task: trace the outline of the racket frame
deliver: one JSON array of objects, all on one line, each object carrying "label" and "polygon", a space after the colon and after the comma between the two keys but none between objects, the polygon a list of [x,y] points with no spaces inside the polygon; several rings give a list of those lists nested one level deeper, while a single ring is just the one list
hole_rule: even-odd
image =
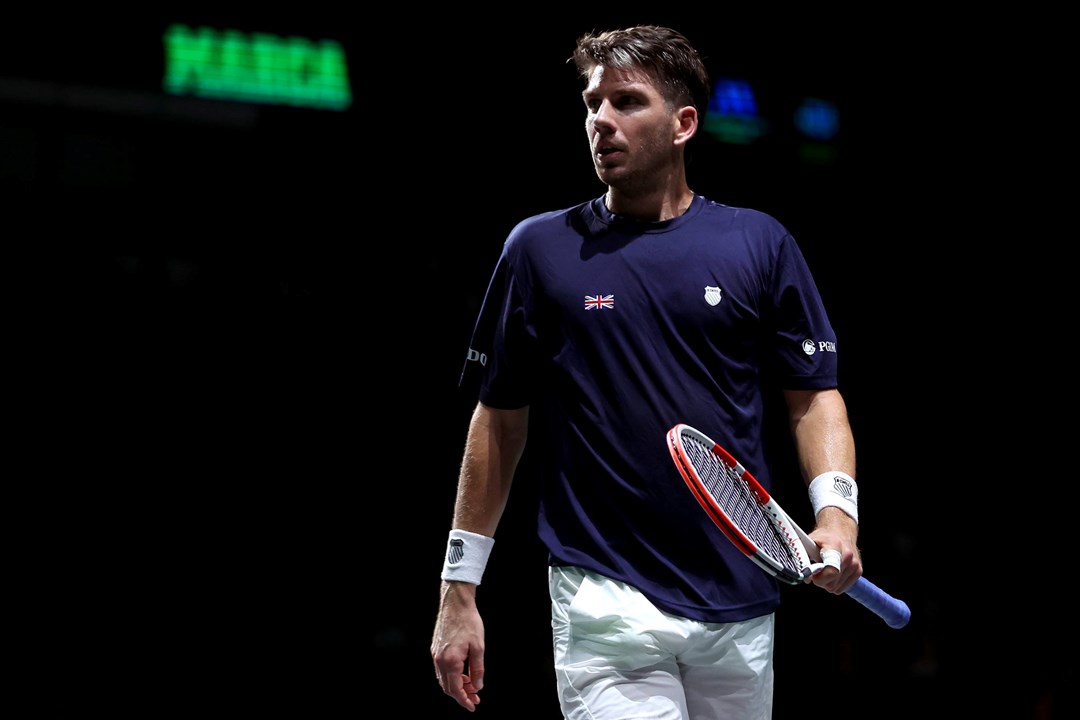
[{"label": "racket frame", "polygon": [[[716,525],[740,551],[764,570],[785,583],[796,585],[804,583],[815,571],[813,563],[819,558],[817,546],[774,500],[754,476],[721,446],[699,431],[685,424],[678,424],[668,433],[669,451],[687,486]],[[768,521],[798,568],[792,569],[770,554],[746,533],[713,496],[691,460],[683,442],[684,433],[711,451],[728,471],[738,477],[758,506],[759,515]]]},{"label": "racket frame", "polygon": [[[719,444],[689,425],[678,423],[667,432],[667,445],[676,467],[694,496],[719,529],[742,553],[762,569],[779,580],[792,585],[802,584],[824,567],[818,546],[799,525],[795,523],[753,476]],[[745,484],[749,494],[773,529],[783,541],[781,545],[790,553],[794,568],[789,567],[766,552],[739,527],[714,497],[696,469],[683,443],[683,434],[688,435],[714,455]],[[905,628],[910,619],[910,610],[906,603],[892,596],[862,576],[845,593],[883,619],[893,629]]]}]

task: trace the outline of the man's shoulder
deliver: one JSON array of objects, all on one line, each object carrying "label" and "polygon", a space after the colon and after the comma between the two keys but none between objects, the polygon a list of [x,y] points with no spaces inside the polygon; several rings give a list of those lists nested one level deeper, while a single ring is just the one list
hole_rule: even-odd
[{"label": "man's shoulder", "polygon": [[791,237],[788,228],[769,212],[750,207],[729,205],[706,199],[702,210],[698,216],[704,224],[695,223],[698,232],[728,236],[735,235],[754,246],[775,251]]},{"label": "man's shoulder", "polygon": [[588,200],[571,206],[553,210],[546,211],[534,214],[525,218],[518,223],[518,226],[532,226],[565,223],[567,219],[579,215],[588,210],[593,200]]},{"label": "man's shoulder", "polygon": [[537,213],[520,220],[511,231],[507,242],[521,243],[529,238],[548,237],[554,232],[567,231],[579,233],[575,228],[579,227],[581,219],[586,215],[590,214],[590,200],[569,207]]},{"label": "man's shoulder", "polygon": [[760,225],[778,227],[782,227],[781,223],[772,215],[765,211],[750,207],[730,205],[706,198],[705,197],[703,210],[709,218],[715,221],[747,226],[748,225]]}]

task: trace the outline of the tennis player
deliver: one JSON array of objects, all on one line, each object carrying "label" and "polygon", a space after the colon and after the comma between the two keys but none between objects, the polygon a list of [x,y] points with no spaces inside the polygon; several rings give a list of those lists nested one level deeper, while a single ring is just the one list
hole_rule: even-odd
[{"label": "tennis player", "polygon": [[[770,718],[773,700],[774,618],[781,598],[777,582],[745,558],[719,531],[684,485],[665,446],[666,430],[681,421],[710,433],[770,488],[771,459],[762,438],[770,391],[785,399],[793,440],[817,519],[812,538],[840,559],[811,582],[839,595],[861,577],[854,442],[837,375],[838,342],[808,265],[791,234],[773,217],[752,209],[728,206],[692,191],[686,175],[686,149],[701,128],[710,88],[706,67],[686,37],[668,27],[640,26],[580,36],[571,58],[584,83],[585,128],[595,171],[607,190],[601,197],[522,220],[506,239],[476,322],[461,382],[479,392],[464,448],[431,651],[441,690],[470,712],[477,708],[484,685],[486,636],[476,595],[526,442],[540,482],[538,532],[547,550],[558,699],[566,720],[721,720]],[[824,486],[838,475],[850,483],[845,497]]]}]

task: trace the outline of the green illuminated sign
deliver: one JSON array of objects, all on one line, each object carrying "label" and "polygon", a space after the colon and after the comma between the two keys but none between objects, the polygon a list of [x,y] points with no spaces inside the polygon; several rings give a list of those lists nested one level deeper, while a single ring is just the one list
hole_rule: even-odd
[{"label": "green illuminated sign", "polygon": [[311,40],[299,37],[284,37],[263,33],[245,33],[234,30],[218,30],[206,27],[193,28],[176,24],[168,27],[164,35],[165,61],[164,92],[176,95],[190,94],[195,96],[255,103],[292,105],[340,111],[351,106],[352,98],[344,50],[340,43],[332,40]]},{"label": "green illuminated sign", "polygon": [[714,83],[703,128],[723,142],[735,144],[749,144],[768,133],[768,122],[759,114],[755,96],[751,85],[748,81],[740,79],[720,78]]}]

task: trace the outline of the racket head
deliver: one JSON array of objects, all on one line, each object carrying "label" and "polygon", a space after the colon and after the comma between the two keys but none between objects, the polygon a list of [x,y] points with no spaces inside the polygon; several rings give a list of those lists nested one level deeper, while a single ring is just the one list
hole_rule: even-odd
[{"label": "racket head", "polygon": [[728,451],[702,432],[684,423],[678,423],[667,432],[667,443],[670,454],[685,483],[706,513],[727,538],[747,557],[764,570],[778,579],[792,585],[803,584],[812,573],[807,536],[790,518],[749,471]]}]

